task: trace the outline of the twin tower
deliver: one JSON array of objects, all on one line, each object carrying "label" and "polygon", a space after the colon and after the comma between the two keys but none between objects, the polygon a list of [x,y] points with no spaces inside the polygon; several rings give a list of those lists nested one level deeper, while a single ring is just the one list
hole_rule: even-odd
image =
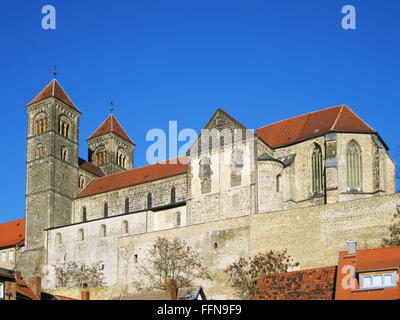
[{"label": "twin tower", "polygon": [[[26,186],[26,236],[25,251],[21,258],[27,262],[34,260],[40,260],[45,247],[45,229],[70,224],[73,207],[73,199],[91,180],[99,176],[113,174],[133,167],[133,151],[135,145],[112,114],[103,122],[93,135],[88,138],[88,161],[79,158],[78,154],[79,136],[79,118],[81,113],[65,92],[56,79],[53,79],[38,96],[27,105],[28,116],[27,139]],[[87,168],[96,168],[97,175]],[[36,269],[27,273],[38,273]]]}]

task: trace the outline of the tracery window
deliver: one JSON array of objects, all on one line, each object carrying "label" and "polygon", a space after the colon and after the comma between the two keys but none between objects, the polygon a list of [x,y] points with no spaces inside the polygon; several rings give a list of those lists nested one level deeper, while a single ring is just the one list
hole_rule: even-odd
[{"label": "tracery window", "polygon": [[311,163],[312,173],[312,190],[313,194],[323,193],[323,174],[322,157],[322,153],[321,148],[319,145],[315,145],[312,155]]},{"label": "tracery window", "polygon": [[347,160],[347,186],[348,190],[353,191],[358,190],[356,191],[361,191],[361,150],[359,146],[355,141],[351,141],[347,146],[347,152],[346,156]]}]

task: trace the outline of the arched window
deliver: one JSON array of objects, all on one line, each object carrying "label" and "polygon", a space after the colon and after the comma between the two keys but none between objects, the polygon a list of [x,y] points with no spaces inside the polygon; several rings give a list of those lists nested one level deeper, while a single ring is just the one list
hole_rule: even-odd
[{"label": "arched window", "polygon": [[98,166],[102,166],[106,164],[107,162],[107,151],[106,151],[104,146],[102,146],[98,148],[95,153],[95,164]]},{"label": "arched window", "polygon": [[130,203],[129,198],[126,198],[125,201],[125,213],[129,213],[130,211]]},{"label": "arched window", "polygon": [[241,175],[241,174],[243,167],[243,152],[240,150],[235,150],[233,153],[233,164],[234,174],[237,175]]},{"label": "arched window", "polygon": [[212,172],[211,170],[210,161],[208,157],[204,157],[200,162],[200,170],[199,175],[200,173],[200,179],[203,181],[209,180],[211,177]]},{"label": "arched window", "polygon": [[105,225],[101,225],[100,228],[100,237],[106,237],[106,227]]},{"label": "arched window", "polygon": [[70,127],[70,122],[66,116],[62,115],[59,119],[59,134],[63,136],[68,138],[69,137]]},{"label": "arched window", "polygon": [[312,155],[311,165],[312,171],[312,190],[313,194],[318,194],[323,192],[323,178],[322,180],[323,174],[322,157],[322,153],[321,149],[319,145],[315,145]]},{"label": "arched window", "polygon": [[57,233],[56,236],[56,244],[58,245],[62,244],[62,235],[59,233]]},{"label": "arched window", "polygon": [[61,150],[61,155],[60,155],[62,160],[65,161],[69,160],[68,159],[68,151],[66,147],[62,147]]},{"label": "arched window", "polygon": [[124,149],[120,148],[117,153],[117,164],[121,167],[125,169],[126,169],[126,164],[127,160],[126,151],[125,153]]},{"label": "arched window", "polygon": [[347,186],[349,191],[361,191],[361,150],[359,146],[355,141],[351,141],[347,146]]},{"label": "arched window", "polygon": [[129,230],[129,226],[127,221],[123,221],[121,227],[121,233],[124,234],[128,234]]},{"label": "arched window", "polygon": [[87,212],[86,207],[83,207],[82,210],[82,221],[85,222],[87,221]]},{"label": "arched window", "polygon": [[181,224],[181,216],[180,212],[177,212],[176,215],[176,226],[180,226]]},{"label": "arched window", "polygon": [[104,217],[108,217],[108,204],[106,201],[104,204]]},{"label": "arched window", "polygon": [[83,241],[84,239],[84,231],[83,229],[79,229],[78,232],[78,239],[79,241]]},{"label": "arched window", "polygon": [[39,144],[36,148],[36,154],[35,154],[37,159],[44,157],[44,148],[42,144]]},{"label": "arched window", "polygon": [[48,128],[48,122],[46,114],[43,112],[36,116],[35,121],[35,131],[34,129],[35,134],[39,134],[47,132]]},{"label": "arched window", "polygon": [[174,185],[171,189],[171,203],[175,203],[176,201],[176,189]]},{"label": "arched window", "polygon": [[150,193],[148,193],[147,198],[147,208],[150,209],[152,208],[152,194]]},{"label": "arched window", "polygon": [[85,184],[85,180],[83,175],[82,174],[79,178],[79,188],[82,189],[83,189]]},{"label": "arched window", "polygon": [[278,193],[282,191],[282,175],[279,174],[276,178],[276,192]]}]

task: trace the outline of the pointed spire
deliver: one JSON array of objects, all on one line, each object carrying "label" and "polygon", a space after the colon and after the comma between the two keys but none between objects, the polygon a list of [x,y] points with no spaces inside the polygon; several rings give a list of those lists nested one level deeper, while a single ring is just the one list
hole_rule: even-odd
[{"label": "pointed spire", "polygon": [[79,112],[78,108],[74,105],[72,101],[61,86],[58,81],[54,78],[32,101],[27,104],[27,106],[39,102],[48,98],[53,97],[57,99],[66,104],[75,110]]},{"label": "pointed spire", "polygon": [[129,142],[133,144],[135,144],[129,137],[118,121],[113,114],[110,114],[106,119],[96,130],[87,140],[93,139],[93,138],[104,135],[109,133],[113,133],[119,136]]}]

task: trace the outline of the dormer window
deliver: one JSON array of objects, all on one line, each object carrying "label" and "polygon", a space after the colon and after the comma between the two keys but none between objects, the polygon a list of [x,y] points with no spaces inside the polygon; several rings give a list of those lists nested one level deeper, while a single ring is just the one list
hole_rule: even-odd
[{"label": "dormer window", "polygon": [[395,271],[385,271],[387,272],[380,271],[380,272],[359,273],[360,286],[360,289],[368,290],[371,289],[378,289],[390,287],[396,287],[397,281],[397,272]]}]

